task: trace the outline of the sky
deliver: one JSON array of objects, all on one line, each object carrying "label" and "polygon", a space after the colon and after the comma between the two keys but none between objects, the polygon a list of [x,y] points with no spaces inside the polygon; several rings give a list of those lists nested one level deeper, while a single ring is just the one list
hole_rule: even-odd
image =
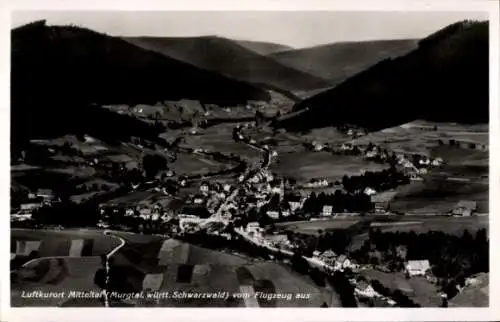
[{"label": "sky", "polygon": [[46,19],[49,25],[73,24],[115,36],[139,36],[184,37],[215,35],[234,39],[273,42],[297,48],[307,47],[335,42],[389,39],[422,38],[449,24],[465,19],[484,20],[488,18],[487,13],[479,12],[428,12],[368,12],[310,11],[229,11],[152,11],[148,12],[118,11],[17,11],[12,14],[12,26],[16,27],[35,20]]}]

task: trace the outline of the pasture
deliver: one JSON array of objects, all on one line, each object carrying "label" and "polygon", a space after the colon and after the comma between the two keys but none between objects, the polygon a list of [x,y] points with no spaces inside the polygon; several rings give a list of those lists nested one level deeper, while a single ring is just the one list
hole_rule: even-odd
[{"label": "pasture", "polygon": [[279,229],[287,230],[292,231],[297,233],[310,234],[317,235],[319,230],[325,231],[329,231],[342,229],[346,229],[359,222],[360,218],[353,217],[355,218],[330,219],[313,221],[300,221],[294,222],[276,223],[275,226]]},{"label": "pasture", "polygon": [[228,167],[230,167],[233,165],[219,162],[209,158],[199,155],[179,153],[175,162],[169,164],[169,168],[175,171],[177,175],[186,175],[207,174],[207,173],[219,171]]},{"label": "pasture", "polygon": [[474,182],[460,182],[450,181],[446,177],[437,179],[429,178],[422,182],[415,182],[409,185],[400,187],[397,194],[390,203],[390,210],[405,213],[414,213],[447,214],[461,200],[472,200],[477,202],[479,213],[489,213],[489,188],[486,184]]},{"label": "pasture", "polygon": [[278,163],[271,166],[271,170],[282,176],[294,177],[300,185],[308,182],[314,178],[325,178],[332,182],[339,180],[345,175],[358,175],[363,171],[379,171],[387,167],[377,163],[369,162],[358,156],[332,155],[326,152],[316,152],[302,151],[300,152],[284,153],[280,154]]},{"label": "pasture", "polygon": [[404,273],[400,272],[396,273],[387,273],[372,269],[368,270],[362,271],[361,275],[365,277],[368,281],[373,280],[379,281],[382,285],[391,290],[399,290],[409,297],[409,298],[423,307],[439,307],[441,303],[441,299],[439,295],[439,289],[433,284],[428,281],[423,277],[415,277],[408,279],[405,278]]},{"label": "pasture", "polygon": [[[371,133],[356,140],[359,145],[367,145],[370,141],[374,144],[386,146],[387,148],[396,152],[430,154],[434,148],[438,146],[438,140],[442,140],[446,145],[452,139],[479,145],[488,145],[488,125],[481,124],[477,125],[463,125],[448,123],[433,123],[420,121],[417,121]],[[434,126],[438,128],[434,132]]]},{"label": "pasture", "polygon": [[[146,288],[161,291],[177,292],[195,293],[205,293],[230,292],[230,299],[213,299],[172,297],[168,299],[142,299],[126,301],[114,301],[113,306],[131,305],[141,307],[145,306],[166,307],[244,307],[250,303],[236,295],[250,286],[254,292],[273,293],[310,293],[310,299],[257,299],[257,306],[264,307],[286,306],[319,307],[324,301],[330,306],[340,306],[330,289],[316,287],[308,277],[298,275],[287,268],[272,262],[263,262],[207,249],[171,239],[166,240],[158,236],[150,236],[125,233],[115,233],[125,239],[126,243],[113,257],[112,266],[123,290],[138,292]],[[99,291],[93,280],[102,265],[98,256],[80,257],[41,260],[31,265],[12,282],[12,302],[14,306],[101,306],[102,302],[98,299],[85,300],[79,301],[65,297],[61,298],[37,299],[21,298],[21,292],[37,289],[46,292],[67,292],[71,290]],[[76,232],[77,236],[84,234],[99,234],[98,230],[97,231]],[[75,236],[69,232],[60,232],[65,236]],[[51,246],[57,249],[53,254],[61,253],[58,246]],[[46,231],[38,234],[53,234]],[[242,271],[247,278],[242,280]],[[60,243],[67,245],[63,238]]]},{"label": "pasture", "polygon": [[220,124],[204,130],[201,135],[189,136],[185,136],[185,142],[181,145],[193,148],[201,148],[213,151],[217,151],[226,154],[232,153],[252,161],[257,161],[261,159],[261,152],[250,147],[245,144],[233,141],[232,136],[232,131],[235,124]]}]

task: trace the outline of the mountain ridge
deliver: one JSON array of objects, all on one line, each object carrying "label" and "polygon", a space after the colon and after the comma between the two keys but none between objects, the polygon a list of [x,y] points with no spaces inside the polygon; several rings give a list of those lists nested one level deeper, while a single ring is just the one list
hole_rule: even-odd
[{"label": "mountain ridge", "polygon": [[293,131],[302,131],[314,128],[350,124],[361,126],[371,130],[376,130],[404,123],[416,119],[439,121],[469,123],[487,123],[489,116],[489,47],[488,22],[458,22],[432,34],[420,41],[418,48],[403,56],[383,60],[366,70],[355,75],[333,88],[304,100],[297,104],[295,110],[305,109],[303,113],[297,113],[293,116],[274,124],[278,127],[283,127]]},{"label": "mountain ridge", "polygon": [[137,46],[161,53],[166,56],[187,62],[200,68],[217,72],[232,78],[255,84],[266,83],[272,86],[289,91],[300,89],[309,89],[326,87],[327,83],[322,79],[294,69],[284,65],[267,56],[261,55],[240,45],[237,41],[222,37],[203,36],[201,37],[144,37],[140,38],[130,37],[124,37],[123,39]]}]

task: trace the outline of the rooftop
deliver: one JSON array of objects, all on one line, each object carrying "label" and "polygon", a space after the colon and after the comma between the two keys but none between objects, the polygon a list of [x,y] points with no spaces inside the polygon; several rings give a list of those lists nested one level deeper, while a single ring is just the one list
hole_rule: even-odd
[{"label": "rooftop", "polygon": [[464,208],[468,209],[473,210],[477,208],[477,202],[475,201],[462,200],[460,201],[459,201],[455,208]]}]

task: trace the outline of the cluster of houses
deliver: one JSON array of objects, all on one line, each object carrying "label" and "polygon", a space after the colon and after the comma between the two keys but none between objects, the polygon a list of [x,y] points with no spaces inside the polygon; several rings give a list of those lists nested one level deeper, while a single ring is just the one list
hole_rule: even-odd
[{"label": "cluster of houses", "polygon": [[58,197],[54,193],[51,189],[40,188],[35,192],[29,192],[25,201],[26,202],[21,203],[17,212],[11,215],[11,219],[14,221],[23,221],[28,220],[32,218],[32,213],[38,209],[45,206],[51,206],[52,204],[60,201]]}]

